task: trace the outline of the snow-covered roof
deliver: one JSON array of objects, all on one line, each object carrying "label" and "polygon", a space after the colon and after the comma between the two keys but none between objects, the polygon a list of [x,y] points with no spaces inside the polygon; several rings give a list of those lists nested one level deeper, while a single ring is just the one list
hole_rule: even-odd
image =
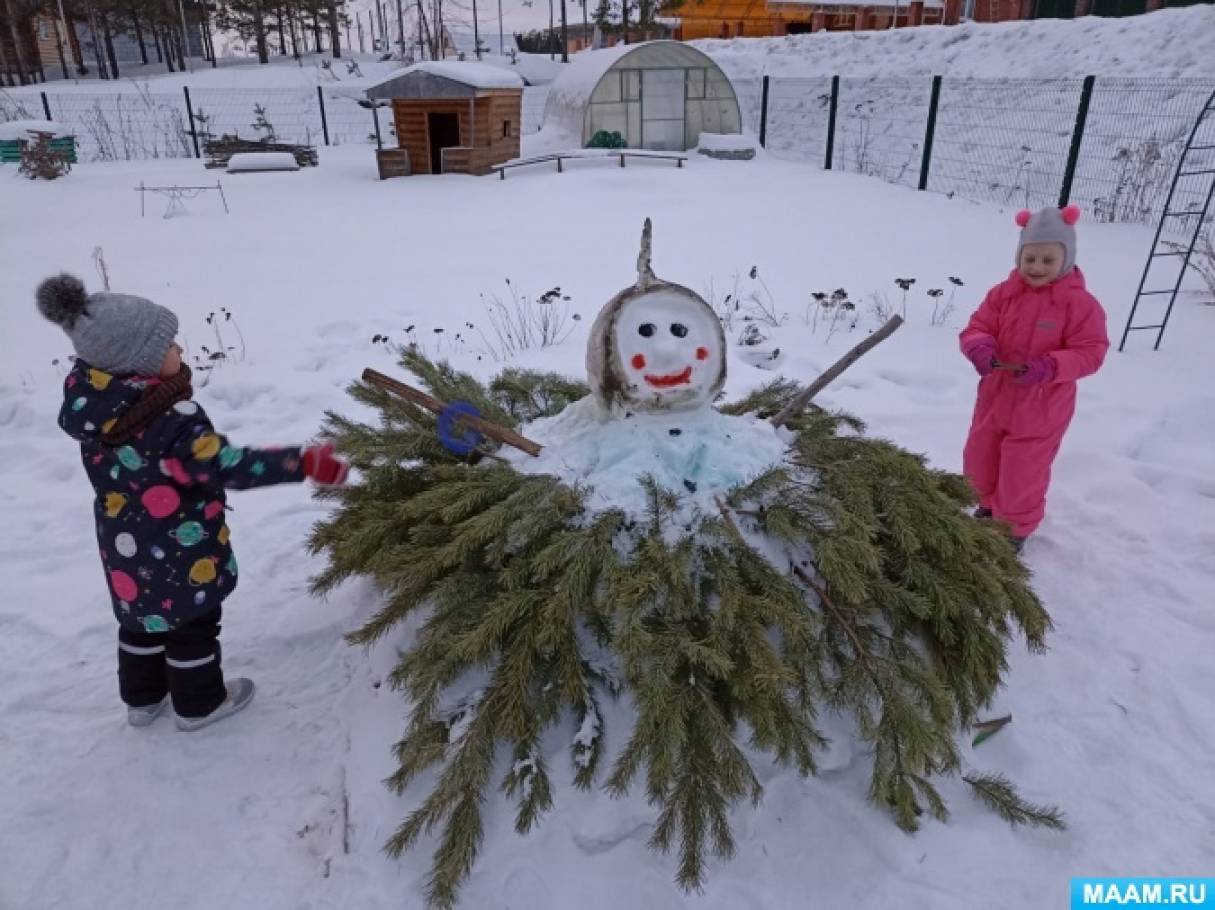
[{"label": "snow-covered roof", "polygon": [[32,138],[32,132],[47,132],[57,136],[72,136],[74,131],[62,124],[46,120],[28,119],[30,120],[17,120],[0,123],[0,141],[24,140]]},{"label": "snow-covered roof", "polygon": [[372,99],[434,97],[455,97],[471,95],[480,90],[523,89],[524,82],[518,75],[503,68],[476,62],[442,61],[423,61],[391,74],[380,82],[365,89],[367,97]]}]

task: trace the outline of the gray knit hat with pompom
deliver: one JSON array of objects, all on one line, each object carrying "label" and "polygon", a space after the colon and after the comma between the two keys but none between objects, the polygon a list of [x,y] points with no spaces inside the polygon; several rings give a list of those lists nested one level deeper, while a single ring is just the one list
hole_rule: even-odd
[{"label": "gray knit hat with pompom", "polygon": [[90,366],[105,372],[120,375],[157,376],[178,330],[178,319],[170,310],[141,297],[106,292],[87,294],[81,280],[66,273],[44,280],[36,291],[37,307],[44,317],[63,328],[73,345],[76,355]]}]

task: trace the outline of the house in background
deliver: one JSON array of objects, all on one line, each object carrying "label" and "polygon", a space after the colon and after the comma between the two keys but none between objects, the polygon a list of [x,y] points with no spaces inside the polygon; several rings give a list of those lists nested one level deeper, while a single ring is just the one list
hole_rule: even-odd
[{"label": "house in background", "polygon": [[[0,4],[0,82],[41,81],[84,76],[96,77],[101,70],[109,71],[110,60],[105,31],[99,24],[94,32],[95,17],[91,18],[65,7],[72,31],[66,32],[61,18],[39,14],[17,25],[16,32],[22,39],[21,54],[16,53],[12,36],[14,31],[5,17],[6,4]],[[109,40],[121,76],[129,75],[127,70],[163,61],[161,38],[146,27],[139,32],[110,29]],[[199,59],[207,54],[202,24],[190,23],[187,32],[188,56]],[[21,59],[26,62],[26,71],[22,74]]]},{"label": "house in background", "polygon": [[765,37],[823,31],[861,31],[934,24],[954,24],[966,20],[990,22],[1043,18],[1072,18],[1085,15],[1120,16],[1139,14],[1170,6],[1184,6],[1211,0],[870,0],[864,3],[853,0],[669,0],[663,7],[663,21],[674,25],[674,36],[681,41],[710,38]]}]

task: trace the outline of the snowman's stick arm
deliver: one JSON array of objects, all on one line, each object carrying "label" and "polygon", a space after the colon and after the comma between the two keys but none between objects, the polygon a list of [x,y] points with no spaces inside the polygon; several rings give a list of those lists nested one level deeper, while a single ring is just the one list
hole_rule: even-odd
[{"label": "snowman's stick arm", "polygon": [[782,426],[801,412],[818,393],[832,382],[862,356],[891,335],[904,321],[900,315],[894,315],[881,327],[855,346],[795,397],[795,398],[770,420],[776,428]]},{"label": "snowman's stick arm", "polygon": [[[437,415],[441,413],[448,407],[446,403],[414,387],[369,368],[364,370],[362,377],[364,381],[396,395]],[[539,457],[542,446],[508,429],[479,417],[467,414],[459,414],[457,421],[498,442],[518,449],[534,457]]]}]

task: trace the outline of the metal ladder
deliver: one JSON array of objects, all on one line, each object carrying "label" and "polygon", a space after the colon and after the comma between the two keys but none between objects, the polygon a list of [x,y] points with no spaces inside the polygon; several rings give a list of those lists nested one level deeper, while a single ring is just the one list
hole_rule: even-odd
[{"label": "metal ladder", "polygon": [[[1159,349],[1181,285],[1215,197],[1215,92],[1211,93],[1196,121],[1180,157],[1131,310],[1118,349],[1122,352],[1131,331],[1158,330],[1153,350]],[[1180,258],[1180,266],[1171,288],[1144,290],[1154,262],[1168,257]],[[1143,298],[1168,296],[1168,302],[1162,318],[1152,324],[1134,324],[1138,309]],[[1177,230],[1179,234],[1189,224],[1194,225],[1187,244],[1172,244],[1173,249],[1161,250],[1161,237],[1167,223],[1175,219],[1183,219]],[[1182,178],[1205,177],[1205,185],[1188,190],[1179,210],[1173,208],[1178,186]]]}]

